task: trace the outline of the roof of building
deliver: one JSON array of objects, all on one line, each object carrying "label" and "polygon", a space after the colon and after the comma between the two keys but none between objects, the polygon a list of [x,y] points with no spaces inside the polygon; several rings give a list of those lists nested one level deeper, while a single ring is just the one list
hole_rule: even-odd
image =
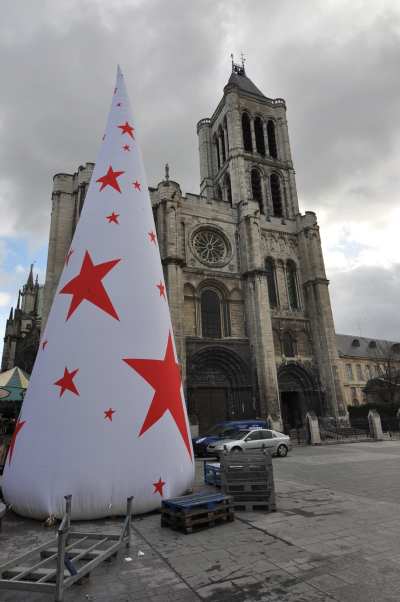
[{"label": "roof of building", "polygon": [[336,334],[337,349],[340,357],[347,356],[358,358],[380,359],[392,356],[400,360],[400,343],[391,341],[361,337],[350,335]]},{"label": "roof of building", "polygon": [[246,75],[244,71],[240,73],[234,70],[233,70],[228,81],[227,85],[234,85],[244,92],[249,93],[263,98],[267,98],[265,96]]}]

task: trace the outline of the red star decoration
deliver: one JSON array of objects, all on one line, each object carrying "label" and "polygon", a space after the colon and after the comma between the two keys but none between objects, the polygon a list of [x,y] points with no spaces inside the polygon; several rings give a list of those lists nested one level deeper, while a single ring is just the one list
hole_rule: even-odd
[{"label": "red star decoration", "polygon": [[108,216],[106,216],[106,218],[109,222],[110,223],[114,223],[119,224],[118,218],[119,216],[119,214],[114,213],[116,212],[111,212],[113,213]]},{"label": "red star decoration", "polygon": [[106,186],[110,186],[116,190],[121,193],[121,190],[118,183],[117,178],[121,175],[125,173],[124,171],[113,171],[111,164],[106,174],[95,181],[101,183],[100,191],[102,191]]},{"label": "red star decoration", "polygon": [[124,151],[128,151],[129,153],[130,149],[130,146],[127,144],[126,144],[122,147]]},{"label": "red star decoration", "polygon": [[116,259],[94,265],[88,251],[86,251],[79,274],[71,280],[61,289],[60,294],[69,294],[73,296],[71,302],[66,319],[66,322],[85,299],[116,319],[119,320],[117,313],[102,283],[102,279],[122,260]]},{"label": "red star decoration", "polygon": [[133,126],[131,126],[126,120],[125,124],[118,125],[117,127],[120,129],[121,129],[121,134],[127,134],[133,139],[134,139],[134,135],[133,134],[135,130]]},{"label": "red star decoration", "polygon": [[8,460],[10,465],[12,458],[16,441],[16,438],[18,434],[23,427],[25,425],[26,421],[20,421],[18,418],[15,428],[10,444],[8,455]]},{"label": "red star decoration", "polygon": [[109,410],[104,411],[104,419],[109,419],[107,420],[112,421],[112,419],[113,415],[116,411],[111,408],[107,409]]},{"label": "red star decoration", "polygon": [[152,243],[156,244],[156,236],[154,232],[155,231],[152,231],[148,233],[149,238]]},{"label": "red star decoration", "polygon": [[155,286],[159,289],[160,295],[160,297],[164,297],[164,299],[166,299],[165,292],[165,288],[164,284],[160,281],[160,283]]},{"label": "red star decoration", "polygon": [[188,434],[184,409],[181,391],[181,375],[180,368],[175,359],[171,333],[169,332],[167,345],[164,358],[163,360],[151,359],[123,359],[126,363],[143,377],[151,386],[154,390],[153,398],[145,419],[138,436],[142,435],[151,427],[160,420],[168,409],[176,424],[191,459],[192,459],[192,452]]},{"label": "red star decoration", "polygon": [[162,498],[163,496],[163,488],[166,482],[162,481],[161,476],[157,482],[153,483],[154,489],[153,494],[155,493],[159,493]]},{"label": "red star decoration", "polygon": [[42,349],[44,352],[44,350],[48,343],[48,340],[47,339],[43,341],[42,344]]},{"label": "red star decoration", "polygon": [[140,182],[136,180],[136,181],[132,183],[135,189],[139,191],[141,190],[141,186]]},{"label": "red star decoration", "polygon": [[71,255],[75,252],[74,251],[72,248],[68,251],[68,255],[67,253],[65,260],[65,265],[68,266]]},{"label": "red star decoration", "polygon": [[60,398],[66,390],[68,390],[75,394],[79,396],[79,392],[76,387],[73,381],[74,377],[78,373],[79,369],[76,369],[70,372],[66,366],[65,368],[63,377],[53,383],[55,385],[60,387]]}]

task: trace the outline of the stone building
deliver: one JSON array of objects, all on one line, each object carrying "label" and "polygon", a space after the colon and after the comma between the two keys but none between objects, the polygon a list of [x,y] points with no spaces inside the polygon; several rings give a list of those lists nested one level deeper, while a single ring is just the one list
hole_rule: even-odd
[{"label": "stone building", "polygon": [[[220,419],[270,416],[276,427],[288,430],[303,423],[306,410],[314,410],[318,415],[345,416],[345,410],[330,299],[316,214],[310,211],[300,215],[289,140],[285,100],[267,98],[247,76],[243,65],[234,65],[220,101],[211,117],[200,120],[197,125],[201,173],[200,194],[183,194],[178,183],[170,179],[168,169],[163,181],[150,191],[183,380],[190,415],[198,420],[201,432]],[[88,163],[73,174],[57,174],[54,179],[48,261],[44,297],[44,322],[47,316],[80,213],[94,164]]]},{"label": "stone building", "polygon": [[18,293],[18,299],[16,308],[11,308],[9,317],[6,323],[1,368],[2,372],[17,366],[30,374],[33,367],[39,344],[40,336],[43,295],[43,286],[39,285],[38,278],[34,281],[33,272],[33,265],[31,265],[30,271],[26,283]]}]

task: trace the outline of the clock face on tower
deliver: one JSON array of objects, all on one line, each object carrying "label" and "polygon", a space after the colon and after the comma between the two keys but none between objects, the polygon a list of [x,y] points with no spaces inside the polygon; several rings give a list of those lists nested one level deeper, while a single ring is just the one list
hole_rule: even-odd
[{"label": "clock face on tower", "polygon": [[204,227],[195,231],[191,239],[192,252],[201,263],[213,267],[219,267],[224,265],[230,260],[230,245],[226,238],[221,232],[214,228],[208,227]]}]

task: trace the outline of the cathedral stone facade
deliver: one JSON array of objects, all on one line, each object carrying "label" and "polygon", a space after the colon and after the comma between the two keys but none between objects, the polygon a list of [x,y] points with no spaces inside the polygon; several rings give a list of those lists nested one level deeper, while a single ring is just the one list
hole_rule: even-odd
[{"label": "cathedral stone facade", "polygon": [[[243,65],[234,65],[221,100],[212,116],[197,123],[201,172],[200,194],[183,194],[178,183],[171,180],[167,168],[165,178],[150,192],[177,347],[189,413],[202,431],[219,420],[268,416],[276,428],[288,430],[303,424],[307,411],[339,418],[346,413],[339,373],[339,361],[328,287],[316,214],[310,211],[300,215],[289,140],[285,100],[267,98],[247,76]],[[94,166],[88,163],[74,174],[57,174],[54,179],[48,261],[44,295],[43,319],[45,323],[79,216]]]}]

